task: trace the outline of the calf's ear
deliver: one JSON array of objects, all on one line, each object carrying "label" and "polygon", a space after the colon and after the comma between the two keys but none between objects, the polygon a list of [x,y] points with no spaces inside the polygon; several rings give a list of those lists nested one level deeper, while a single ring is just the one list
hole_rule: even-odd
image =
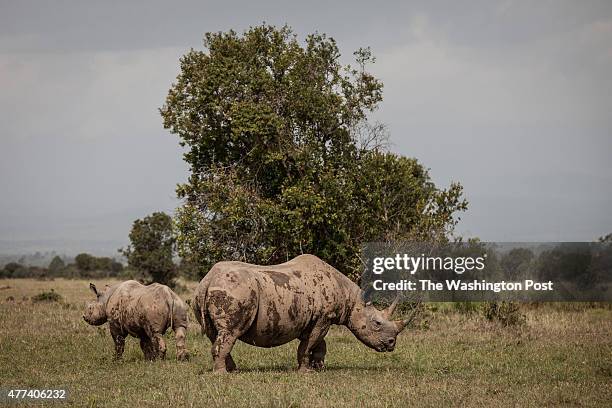
[{"label": "calf's ear", "polygon": [[92,291],[93,291],[96,296],[99,296],[96,286],[92,283],[91,282],[89,286]]}]

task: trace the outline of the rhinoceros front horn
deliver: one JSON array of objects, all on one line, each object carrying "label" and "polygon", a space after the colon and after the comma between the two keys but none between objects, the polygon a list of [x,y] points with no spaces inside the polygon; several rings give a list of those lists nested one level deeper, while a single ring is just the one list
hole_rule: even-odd
[{"label": "rhinoceros front horn", "polygon": [[414,319],[416,316],[418,312],[419,308],[418,309],[419,304],[417,304],[417,305],[413,307],[411,315],[407,318],[408,319],[402,320],[394,321],[398,333],[405,329]]},{"label": "rhinoceros front horn", "polygon": [[410,323],[410,319],[405,319],[407,320],[400,320],[394,321],[398,333],[399,333],[404,330],[406,326]]}]

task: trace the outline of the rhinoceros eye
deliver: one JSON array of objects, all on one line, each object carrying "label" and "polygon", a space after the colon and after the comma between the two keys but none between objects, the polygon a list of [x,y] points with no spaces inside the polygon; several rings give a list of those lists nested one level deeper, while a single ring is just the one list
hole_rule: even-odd
[{"label": "rhinoceros eye", "polygon": [[372,318],[371,320],[373,324],[373,330],[378,331],[380,330],[382,326],[382,322],[376,318]]}]

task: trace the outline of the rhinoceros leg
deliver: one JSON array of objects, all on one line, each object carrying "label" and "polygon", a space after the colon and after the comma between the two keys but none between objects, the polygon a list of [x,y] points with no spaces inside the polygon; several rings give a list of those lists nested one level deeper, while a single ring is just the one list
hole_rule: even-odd
[{"label": "rhinoceros leg", "polygon": [[175,332],[175,336],[177,353],[177,360],[184,361],[188,360],[189,356],[185,346],[185,328],[181,326],[176,328]]},{"label": "rhinoceros leg", "polygon": [[144,336],[140,338],[140,344],[141,350],[142,350],[146,360],[154,360],[155,358],[155,352],[153,343],[149,337],[145,336]]},{"label": "rhinoceros leg", "polygon": [[236,369],[236,366],[230,354],[233,347],[237,339],[237,336],[227,331],[220,331],[217,335],[216,339],[213,343],[211,352],[213,359],[213,372],[223,373],[232,371]]},{"label": "rhinoceros leg", "polygon": [[215,372],[226,372],[235,370],[236,366],[230,354],[236,340],[246,332],[255,318],[257,311],[257,299],[252,289],[248,291],[243,288],[234,288],[234,291],[218,290],[211,290],[208,294],[207,314],[211,317],[212,327],[206,327],[207,334],[213,343],[211,350]]},{"label": "rhinoceros leg", "polygon": [[329,329],[329,323],[317,323],[313,328],[311,332],[304,337],[300,342],[297,353],[298,365],[298,371],[303,372],[312,371],[311,362],[311,353],[315,350],[320,353],[320,343],[324,342],[324,338]]},{"label": "rhinoceros leg", "polygon": [[[229,352],[225,358],[225,367],[227,372],[231,372],[236,370],[238,368],[237,367],[230,353]],[[216,331],[217,330],[207,330],[206,334],[210,341],[213,346],[212,350],[213,358],[214,360],[214,352],[215,354],[214,348],[218,335]]]},{"label": "rhinoceros leg", "polygon": [[121,359],[124,351],[125,341],[125,337],[127,334],[122,331],[120,327],[114,325],[110,325],[110,332],[114,342],[115,346],[115,354],[114,359]]},{"label": "rhinoceros leg", "polygon": [[321,340],[313,349],[310,356],[309,360],[309,364],[311,368],[318,370],[324,368],[324,361],[326,353],[326,344],[325,340]]},{"label": "rhinoceros leg", "polygon": [[226,368],[228,372],[236,371],[237,367],[230,353],[226,357]]},{"label": "rhinoceros leg", "polygon": [[157,358],[165,359],[166,351],[167,350],[165,342],[161,334],[157,333],[156,332],[153,336],[153,344],[155,345],[156,357]]}]

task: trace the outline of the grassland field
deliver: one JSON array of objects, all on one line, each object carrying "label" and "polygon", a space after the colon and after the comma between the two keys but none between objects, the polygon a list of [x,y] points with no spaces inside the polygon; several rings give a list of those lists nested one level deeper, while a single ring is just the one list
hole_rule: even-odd
[{"label": "grassland field", "polygon": [[[398,346],[393,353],[378,353],[365,347],[344,327],[334,327],[327,336],[328,352],[324,371],[305,374],[296,373],[296,342],[272,349],[257,348],[238,342],[232,354],[241,372],[224,375],[213,374],[209,340],[202,336],[193,316],[187,340],[192,359],[188,362],[176,362],[172,331],[167,332],[168,355],[165,361],[145,362],[136,339],[129,337],[122,361],[113,361],[113,345],[107,326],[91,327],[81,319],[84,303],[91,298],[87,280],[52,280],[0,280],[0,388],[68,388],[68,401],[59,406],[217,407],[270,406],[296,407],[327,406],[371,406],[376,407],[409,406],[441,407],[450,406],[548,406],[597,407],[612,406],[612,311],[609,304],[602,307],[525,307],[526,324],[514,327],[505,327],[485,319],[478,313],[460,313],[442,305],[427,314],[428,323],[404,331],[398,339]],[[63,297],[60,302],[33,302],[32,296],[52,289]],[[179,295],[184,299],[190,299],[196,283],[186,283],[187,290]],[[28,406],[33,402],[22,402],[12,406]],[[102,286],[113,281],[93,281]]]}]

